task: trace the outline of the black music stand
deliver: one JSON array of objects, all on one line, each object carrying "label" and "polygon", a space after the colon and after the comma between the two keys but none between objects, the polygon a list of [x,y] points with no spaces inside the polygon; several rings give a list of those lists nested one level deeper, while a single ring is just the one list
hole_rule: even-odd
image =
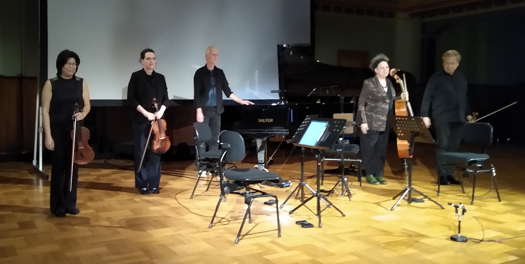
[{"label": "black music stand", "polygon": [[409,144],[409,158],[402,158],[403,165],[406,179],[406,187],[391,199],[395,199],[398,198],[389,210],[393,210],[406,196],[409,204],[413,202],[412,195],[413,191],[434,203],[442,209],[445,209],[442,205],[428,196],[414,188],[412,185],[412,161],[414,150],[414,144],[417,137],[417,142],[434,143],[434,140],[430,132],[425,126],[421,117],[400,116],[396,116],[394,126],[396,135],[399,139],[408,140]]},{"label": "black music stand", "polygon": [[[292,139],[294,140],[293,145],[301,147],[302,151],[301,170],[301,182],[288,197],[285,202],[298,190],[301,194],[301,203],[288,213],[291,214],[304,205],[312,199],[317,197],[317,205],[316,214],[318,217],[318,227],[321,227],[321,213],[325,209],[321,210],[320,203],[321,199],[328,204],[328,207],[332,207],[338,211],[342,216],[346,215],[322,194],[320,188],[320,174],[321,156],[318,150],[328,149],[338,138],[346,123],[346,120],[342,119],[325,119],[319,118],[313,119],[307,118],[301,125]],[[317,150],[316,157],[316,166],[317,186],[316,191],[304,181],[304,148],[307,148]],[[305,185],[312,192],[312,196],[304,200],[304,189]]]}]

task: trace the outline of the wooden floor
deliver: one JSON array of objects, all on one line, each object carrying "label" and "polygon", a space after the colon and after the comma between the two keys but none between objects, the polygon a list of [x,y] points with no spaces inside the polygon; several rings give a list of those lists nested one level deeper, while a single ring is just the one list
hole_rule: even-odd
[{"label": "wooden floor", "polygon": [[[160,195],[139,195],[133,190],[134,180],[129,161],[114,160],[96,161],[87,168],[81,169],[78,206],[82,212],[78,215],[61,218],[51,217],[49,211],[49,183],[32,174],[31,163],[0,163],[0,263],[435,263],[525,263],[525,181],[523,175],[525,160],[524,150],[506,146],[495,148],[491,153],[496,166],[503,201],[499,202],[486,177],[481,177],[474,206],[469,204],[471,188],[468,181],[465,195],[457,185],[443,187],[440,197],[436,196],[434,180],[433,149],[423,146],[418,148],[418,155],[414,169],[415,187],[446,206],[444,210],[429,202],[408,205],[404,200],[394,212],[388,209],[393,203],[392,197],[405,186],[398,159],[390,157],[385,170],[389,185],[372,186],[365,183],[360,187],[355,177],[351,177],[352,200],[337,194],[330,196],[330,200],[347,215],[343,218],[335,209],[329,208],[322,213],[323,227],[304,229],[294,223],[298,220],[307,220],[317,225],[316,217],[310,210],[316,209],[313,201],[290,215],[289,211],[300,202],[292,198],[281,211],[282,237],[277,237],[274,208],[263,204],[264,199],[254,202],[253,223],[244,227],[247,233],[237,245],[233,241],[241,221],[244,207],[243,199],[237,196],[229,196],[227,202],[220,207],[218,224],[209,230],[208,225],[218,198],[218,188],[215,182],[207,193],[204,184],[198,189],[198,194],[192,201],[189,197],[195,180],[195,170],[192,161],[163,163]],[[294,182],[291,189],[261,188],[277,194],[281,203],[297,183],[300,168],[297,152],[286,149],[280,152],[277,160],[269,169]],[[457,224],[453,209],[447,202],[466,203],[468,211],[463,220],[462,233],[471,239],[466,243],[451,242],[448,237],[455,233]],[[309,155],[305,168],[309,183],[314,186],[314,162]],[[337,178],[331,174],[322,188],[329,188]]]}]

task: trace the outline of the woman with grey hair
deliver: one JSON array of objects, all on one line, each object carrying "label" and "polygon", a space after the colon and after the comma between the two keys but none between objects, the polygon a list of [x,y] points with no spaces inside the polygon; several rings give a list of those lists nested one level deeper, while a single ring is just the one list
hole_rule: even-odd
[{"label": "woman with grey hair", "polygon": [[360,140],[361,154],[367,182],[370,184],[386,184],[384,177],[384,166],[386,155],[386,148],[388,143],[389,129],[389,118],[392,114],[393,106],[393,102],[396,95],[394,88],[391,82],[387,77],[389,74],[389,58],[383,54],[378,54],[370,61],[370,69],[375,72],[375,76],[364,80],[358,103],[358,107],[357,122],[360,127],[361,133]]}]

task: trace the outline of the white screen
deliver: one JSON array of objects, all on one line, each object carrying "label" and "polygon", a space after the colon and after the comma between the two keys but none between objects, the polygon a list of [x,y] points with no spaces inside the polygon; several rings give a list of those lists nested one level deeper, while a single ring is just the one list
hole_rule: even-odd
[{"label": "white screen", "polygon": [[165,75],[170,99],[193,99],[193,77],[195,70],[204,65],[204,52],[207,46],[214,45],[219,49],[220,56],[217,66],[223,69],[233,91],[243,98],[256,99],[275,99],[279,95],[270,91],[278,89],[277,48],[278,43],[310,43],[310,0],[48,0],[48,77],[56,76],[55,60],[58,53],[65,48],[78,52],[81,62],[77,76],[83,77],[89,85],[92,99],[125,99],[129,80],[132,72],[141,69],[139,62],[139,53],[144,48],[152,48],[157,52],[157,72]]}]

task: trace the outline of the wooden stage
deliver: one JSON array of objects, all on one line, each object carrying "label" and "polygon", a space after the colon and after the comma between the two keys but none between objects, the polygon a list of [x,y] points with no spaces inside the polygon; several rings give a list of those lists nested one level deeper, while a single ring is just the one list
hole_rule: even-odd
[{"label": "wooden stage", "polygon": [[[388,185],[370,185],[365,183],[360,187],[355,177],[350,177],[353,200],[336,193],[328,198],[347,215],[343,217],[331,207],[323,211],[323,227],[318,229],[316,217],[312,212],[315,208],[314,200],[290,215],[289,211],[300,202],[292,198],[281,211],[282,237],[277,237],[274,207],[263,204],[265,198],[256,200],[253,207],[253,223],[244,227],[247,233],[238,244],[232,243],[245,211],[242,197],[230,195],[219,211],[219,222],[209,230],[208,225],[218,198],[218,187],[215,181],[207,193],[204,182],[193,200],[189,198],[195,179],[194,161],[164,162],[160,195],[140,195],[133,190],[134,178],[130,160],[99,160],[80,170],[80,184],[78,192],[80,215],[61,218],[51,217],[49,211],[49,183],[34,174],[30,163],[0,163],[0,263],[439,263],[525,263],[525,181],[523,175],[525,167],[525,150],[509,146],[494,147],[490,152],[497,170],[502,202],[498,202],[486,175],[480,177],[474,205],[470,205],[471,181],[466,179],[466,194],[461,193],[459,185],[443,186],[441,196],[436,196],[433,150],[428,146],[418,146],[414,172],[414,186],[445,206],[444,210],[429,202],[408,204],[404,200],[394,212],[388,209],[393,203],[392,197],[404,187],[404,180],[399,161],[390,153],[385,172]],[[262,186],[264,190],[278,194],[281,203],[298,182],[300,168],[298,151],[280,150],[276,161],[269,169],[293,181],[292,187],[284,189]],[[451,242],[448,237],[456,232],[457,224],[453,209],[447,202],[465,203],[468,210],[463,220],[462,233],[472,239],[466,243]],[[314,186],[315,163],[310,153],[305,168],[309,183]],[[307,220],[315,224],[314,228],[305,229],[294,223],[298,220]],[[330,188],[338,178],[334,175],[327,175],[324,188]],[[241,165],[251,166],[252,162]]]}]

